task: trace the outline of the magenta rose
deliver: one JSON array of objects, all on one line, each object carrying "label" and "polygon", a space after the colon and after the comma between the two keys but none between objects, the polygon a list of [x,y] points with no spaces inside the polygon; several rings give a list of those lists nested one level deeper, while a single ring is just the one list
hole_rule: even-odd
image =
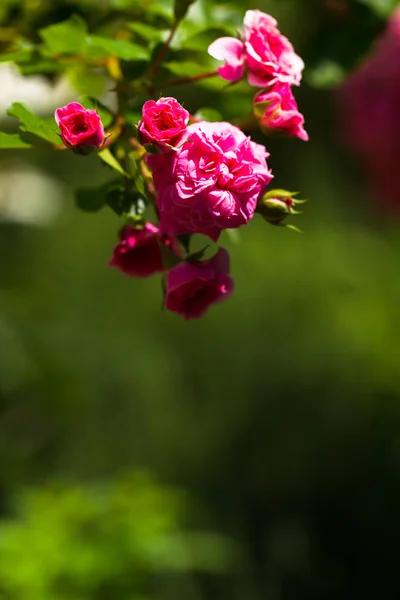
[{"label": "magenta rose", "polygon": [[267,134],[277,132],[281,132],[290,136],[297,137],[307,142],[308,135],[304,128],[304,117],[298,110],[298,106],[288,83],[276,82],[272,87],[256,95],[253,106],[253,110],[263,132]]},{"label": "magenta rose", "polygon": [[86,109],[79,103],[73,102],[55,111],[55,119],[61,133],[61,137],[66,146],[71,148],[94,147],[99,147],[103,144],[104,138],[104,129],[100,117],[95,110]]},{"label": "magenta rose", "polygon": [[233,290],[233,280],[229,276],[229,256],[225,249],[220,248],[216,255],[209,260],[193,262],[182,262],[168,272],[165,303],[166,308],[181,315],[186,319],[197,318],[203,316],[210,306],[226,299],[230,296]]},{"label": "magenta rose", "polygon": [[165,151],[170,146],[174,146],[178,145],[186,131],[189,118],[189,113],[179,103],[175,98],[169,97],[161,98],[157,101],[151,100],[147,101],[143,106],[142,113],[142,118],[139,122],[138,126],[140,137],[142,144],[152,144]]},{"label": "magenta rose", "polygon": [[165,271],[161,249],[159,244],[163,243],[174,252],[179,253],[176,241],[165,237],[160,238],[158,228],[151,223],[146,223],[143,228],[135,228],[130,225],[126,225],[121,231],[119,243],[115,246],[112,257],[108,264],[118,269],[126,275],[136,277],[147,277],[155,273]]},{"label": "magenta rose", "polygon": [[231,81],[236,81],[242,77],[247,66],[247,72],[248,82],[255,87],[267,87],[277,81],[294,85],[299,85],[304,67],[304,62],[295,52],[293,46],[286,37],[282,35],[277,27],[277,22],[273,17],[258,10],[250,10],[245,13],[243,42],[234,38],[224,37],[218,39],[209,46],[208,53],[218,60],[225,60],[225,64],[219,68],[219,73],[222,78]]},{"label": "magenta rose", "polygon": [[400,109],[400,6],[394,12],[387,25],[386,29],[374,45],[371,52],[359,69],[352,74],[336,92],[336,98],[338,105],[338,117],[342,135],[348,145],[361,160],[370,185],[377,198],[390,209],[394,207],[400,208],[400,195],[398,181],[398,167],[400,160]]},{"label": "magenta rose", "polygon": [[157,194],[157,201],[160,217],[160,231],[171,236],[188,233],[201,233],[216,241],[223,229],[236,228],[247,223],[253,216],[259,197],[265,190],[272,177],[266,162],[268,154],[264,146],[255,143],[238,128],[226,122],[209,123],[202,121],[188,126],[188,139],[175,153],[147,156],[147,162],[152,171]]}]

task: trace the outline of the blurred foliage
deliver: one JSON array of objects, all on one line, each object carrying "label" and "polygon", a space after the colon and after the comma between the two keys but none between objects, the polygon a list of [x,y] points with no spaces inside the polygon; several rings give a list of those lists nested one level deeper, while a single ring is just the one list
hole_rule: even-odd
[{"label": "blurred foliage", "polygon": [[51,484],[39,490],[26,490],[17,496],[17,516],[0,524],[0,593],[2,598],[13,600],[36,598],[46,600],[107,598],[111,596],[123,599],[171,598],[179,589],[173,575],[195,569],[215,572],[224,571],[230,559],[227,542],[222,537],[206,533],[180,530],[177,523],[182,501],[176,494],[159,486],[143,472],[118,478],[113,486],[92,486],[87,489],[72,485]]},{"label": "blurred foliage", "polygon": [[[311,140],[299,150],[295,140],[267,142],[273,172],[285,174],[274,186],[300,190],[311,200],[299,222],[303,235],[268,227],[260,218],[239,233],[243,243],[230,243],[236,288],[233,298],[198,322],[185,323],[156,309],[153,300],[161,284],[157,277],[139,284],[106,267],[120,222],[110,209],[87,215],[72,207],[73,188],[108,184],[108,174],[91,157],[81,158],[66,152],[1,153],[0,178],[4,190],[16,165],[28,163],[60,184],[61,217],[48,229],[9,222],[0,223],[0,408],[0,592],[6,600],[94,599],[165,600],[328,600],[366,598],[396,600],[400,594],[398,563],[400,480],[400,458],[399,223],[383,219],[379,205],[374,205],[354,163],[341,151],[328,88],[361,60],[381,29],[393,3],[341,0],[264,0],[256,6],[273,14],[307,63],[309,82],[297,94]],[[44,43],[39,31],[77,15],[88,23],[88,35],[111,35],[122,20],[129,41],[152,52],[168,29],[173,2],[134,2],[130,0],[2,1],[0,11],[2,49],[16,53],[4,31],[19,31],[28,45]],[[188,26],[175,41],[160,80],[176,77],[176,55],[192,65],[209,34],[205,29],[234,31],[250,1],[198,2],[190,8]],[[225,89],[206,79],[196,91],[180,86],[178,98],[194,112],[212,108],[211,118],[238,119],[249,105],[249,89]],[[156,472],[162,481],[187,489],[196,501],[174,500],[165,487],[144,479],[119,478],[120,469],[144,467]],[[83,73],[76,93],[93,95],[92,80]],[[237,540],[241,549],[240,560],[231,563],[231,548],[224,536]],[[122,61],[125,72],[136,78],[142,63]],[[16,204],[34,192],[20,181]],[[1,194],[0,215],[5,214],[6,200]],[[18,145],[24,142],[15,136],[6,143]],[[49,81],[59,76],[49,68]]]}]

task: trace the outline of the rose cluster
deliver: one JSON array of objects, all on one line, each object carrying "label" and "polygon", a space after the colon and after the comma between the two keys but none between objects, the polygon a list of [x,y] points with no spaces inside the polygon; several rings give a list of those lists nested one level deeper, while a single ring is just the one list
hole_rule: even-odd
[{"label": "rose cluster", "polygon": [[[162,97],[157,100],[149,100],[143,105],[141,118],[137,126],[137,140],[130,140],[134,148],[138,149],[148,188],[159,222],[157,226],[142,217],[130,218],[120,232],[120,239],[108,264],[129,276],[147,277],[155,273],[165,273],[165,307],[187,319],[202,316],[211,305],[229,297],[233,290],[233,279],[229,276],[230,264],[228,252],[220,246],[211,258],[204,259],[204,250],[190,254],[187,242],[193,234],[202,234],[217,243],[223,230],[235,229],[250,222],[257,210],[270,223],[279,224],[287,214],[292,213],[295,200],[280,190],[265,193],[273,176],[267,162],[269,155],[265,147],[253,141],[237,127],[228,122],[208,122],[196,119],[173,97]],[[291,44],[279,31],[273,18],[256,10],[246,12],[243,41],[223,37],[210,46],[209,53],[226,61],[218,73],[225,79],[236,81],[246,73],[250,84],[263,88],[255,97],[254,110],[264,132],[281,131],[307,140],[303,126],[304,120],[298,111],[290,86],[299,84],[304,63],[295,53]],[[64,143],[75,151],[83,153],[103,146],[106,138],[101,121],[96,111],[86,109],[79,104],[73,103],[56,111],[56,119]]]},{"label": "rose cluster", "polygon": [[271,16],[258,10],[248,10],[245,15],[242,39],[227,37],[219,38],[209,46],[208,51],[211,56],[225,62],[218,70],[221,78],[234,83],[246,76],[250,85],[263,89],[256,93],[253,102],[253,111],[264,133],[279,132],[308,141],[308,135],[304,128],[304,116],[300,113],[291,89],[292,85],[299,86],[304,66],[303,60],[296,54],[291,43],[278,29],[276,20]]}]

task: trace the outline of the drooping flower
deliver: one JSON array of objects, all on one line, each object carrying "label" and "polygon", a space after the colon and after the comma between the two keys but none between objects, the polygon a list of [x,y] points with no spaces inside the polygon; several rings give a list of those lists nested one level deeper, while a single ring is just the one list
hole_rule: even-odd
[{"label": "drooping flower", "polygon": [[210,123],[202,121],[188,126],[188,139],[177,151],[169,154],[148,156],[147,161],[153,173],[154,182],[157,192],[157,203],[160,216],[160,230],[162,234],[175,235],[190,233],[201,233],[216,241],[223,229],[236,228],[247,223],[253,216],[259,197],[265,190],[272,177],[266,162],[268,154],[264,146],[255,143],[238,128],[226,122]]},{"label": "drooping flower", "polygon": [[74,102],[55,110],[55,119],[61,133],[61,137],[64,143],[70,148],[95,147],[99,147],[103,144],[105,135],[103,125],[100,117],[96,111],[84,108],[81,104]]},{"label": "drooping flower", "polygon": [[245,13],[243,41],[233,38],[225,37],[217,39],[208,48],[209,54],[218,60],[225,60],[225,64],[220,67],[218,71],[221,77],[229,81],[237,81],[242,77],[247,66],[248,83],[256,87],[266,87],[278,81],[292,85],[299,85],[304,67],[304,62],[295,52],[291,43],[278,29],[277,22],[273,17],[258,10],[250,10]]},{"label": "drooping flower", "polygon": [[289,83],[276,82],[273,86],[257,94],[254,100],[253,107],[253,111],[260,125],[262,131],[267,134],[281,132],[287,135],[297,137],[305,141],[309,139],[307,133],[304,128],[304,116],[299,112],[297,104],[290,87]]},{"label": "drooping flower", "polygon": [[174,97],[165,97],[156,101],[152,100],[148,100],[143,106],[142,113],[142,118],[139,122],[138,127],[140,138],[142,144],[152,144],[164,151],[168,151],[170,146],[175,146],[179,144],[186,130],[189,119],[189,114]]},{"label": "drooping flower", "polygon": [[159,235],[159,229],[153,224],[148,222],[141,228],[136,228],[130,225],[126,225],[122,230],[120,234],[120,240],[113,250],[113,255],[108,264],[118,269],[126,275],[134,277],[147,277],[157,272],[165,271],[160,243],[163,243],[173,251],[175,251],[177,245],[175,241],[168,238],[161,238]]},{"label": "drooping flower", "polygon": [[230,296],[233,290],[233,281],[229,274],[229,255],[225,249],[220,248],[216,255],[208,260],[192,262],[182,262],[169,271],[167,279],[165,304],[166,308],[181,315],[186,319],[197,318],[203,316],[210,306],[226,299]]}]

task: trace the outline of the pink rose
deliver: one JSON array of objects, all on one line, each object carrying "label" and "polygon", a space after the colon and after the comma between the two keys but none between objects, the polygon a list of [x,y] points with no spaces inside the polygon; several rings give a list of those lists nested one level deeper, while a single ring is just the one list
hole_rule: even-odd
[{"label": "pink rose", "polygon": [[288,83],[276,82],[272,87],[257,94],[254,100],[253,110],[263,132],[267,134],[277,132],[281,132],[291,136],[297,137],[305,141],[309,139],[304,127],[304,117],[298,110],[298,106]]},{"label": "pink rose", "polygon": [[202,317],[211,305],[224,300],[230,296],[233,290],[233,280],[229,276],[229,256],[225,249],[220,248],[215,256],[209,260],[194,262],[182,262],[169,271],[167,279],[167,284],[165,304],[168,309],[181,315],[186,319]]},{"label": "pink rose", "polygon": [[142,118],[139,122],[138,126],[141,142],[145,144],[151,143],[164,150],[168,150],[168,146],[176,146],[181,140],[186,130],[189,119],[189,113],[179,103],[175,98],[169,97],[161,98],[157,101],[151,100],[147,101],[143,106],[142,113]]},{"label": "pink rose", "polygon": [[66,146],[73,148],[80,148],[84,146],[100,147],[103,143],[104,139],[104,129],[100,117],[95,110],[86,109],[79,103],[73,102],[55,111],[55,120],[61,132],[62,139]]},{"label": "pink rose", "polygon": [[152,171],[157,194],[157,203],[160,215],[160,231],[171,236],[188,233],[201,233],[217,241],[221,231],[227,228],[236,228],[248,222],[253,216],[259,198],[273,177],[265,161],[268,156],[265,147],[251,141],[240,129],[226,122],[212,123],[202,121],[188,126],[188,139],[177,152],[161,155],[151,155],[146,160]]},{"label": "pink rose", "polygon": [[373,191],[380,200],[390,208],[397,205],[400,209],[400,195],[398,183],[398,167],[400,160],[400,109],[400,8],[397,8],[389,21],[386,29],[374,46],[370,55],[356,72],[349,77],[336,93],[338,105],[338,115],[343,137],[348,145],[361,160]]},{"label": "pink rose", "polygon": [[255,87],[267,87],[277,81],[294,85],[300,85],[304,63],[294,50],[292,45],[286,37],[282,35],[277,27],[277,22],[273,17],[258,10],[250,10],[245,13],[244,24],[244,37],[243,41],[227,37],[219,38],[209,46],[208,53],[218,60],[225,60],[225,64],[219,68],[219,73],[222,78],[231,81],[235,81],[241,78],[246,66],[248,70],[248,82]]},{"label": "pink rose", "polygon": [[159,231],[157,227],[151,223],[146,223],[142,229],[132,227],[131,225],[127,225],[122,229],[119,242],[115,247],[113,251],[113,256],[109,262],[109,266],[115,267],[128,276],[139,277],[147,277],[155,273],[164,271],[163,259],[160,247],[159,242],[163,243],[173,251],[177,249],[176,242],[169,239],[164,239],[159,237]]}]

